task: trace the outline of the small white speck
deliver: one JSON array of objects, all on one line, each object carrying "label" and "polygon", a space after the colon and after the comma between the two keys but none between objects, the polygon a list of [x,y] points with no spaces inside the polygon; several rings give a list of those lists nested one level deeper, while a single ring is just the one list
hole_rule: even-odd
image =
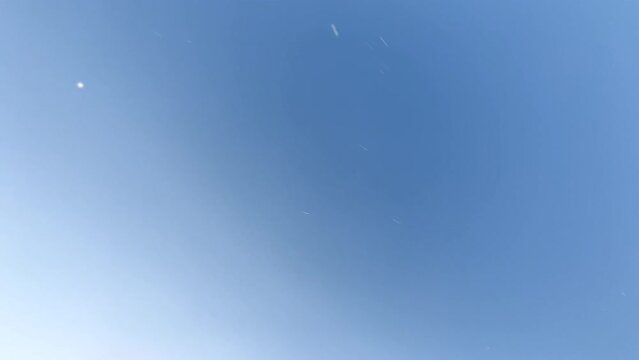
[{"label": "small white speck", "polygon": [[306,211],[302,211],[303,214],[306,215],[311,215],[311,213]]},{"label": "small white speck", "polygon": [[386,42],[384,38],[380,36],[379,38],[382,43],[383,43],[385,47],[389,47],[388,43]]},{"label": "small white speck", "polygon": [[333,33],[336,37],[339,37],[339,31],[338,31],[336,26],[335,24],[331,24],[331,28]]},{"label": "small white speck", "polygon": [[77,81],[76,86],[79,89],[83,89],[85,86],[86,85],[82,82],[78,82]]},{"label": "small white speck", "polygon": [[393,222],[397,224],[401,224],[401,222],[397,219],[393,217],[392,220]]},{"label": "small white speck", "polygon": [[358,145],[363,151],[367,151],[368,153],[369,149],[368,148],[360,144]]},{"label": "small white speck", "polygon": [[622,295],[620,296],[624,296],[625,298],[626,294],[623,290],[620,294]]}]

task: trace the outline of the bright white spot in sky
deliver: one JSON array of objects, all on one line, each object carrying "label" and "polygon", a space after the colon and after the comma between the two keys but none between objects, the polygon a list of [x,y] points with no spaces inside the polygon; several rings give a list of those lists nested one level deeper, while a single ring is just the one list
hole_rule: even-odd
[{"label": "bright white spot in sky", "polygon": [[78,89],[83,89],[85,86],[86,85],[82,82],[77,82],[77,84],[76,85]]},{"label": "bright white spot in sky", "polygon": [[382,43],[387,47],[389,47],[388,43],[386,42],[384,38],[380,36],[379,38]]},{"label": "bright white spot in sky", "polygon": [[339,31],[338,31],[336,26],[335,24],[331,24],[331,28],[333,32],[336,37],[339,37]]},{"label": "bright white spot in sky", "polygon": [[310,215],[310,213],[305,211],[303,211],[303,214],[308,215]]},{"label": "bright white spot in sky", "polygon": [[393,222],[397,224],[401,224],[401,222],[397,219],[393,217],[392,220]]},{"label": "bright white spot in sky", "polygon": [[359,146],[362,150],[367,151],[368,151],[370,150],[366,147],[360,144],[359,145]]}]

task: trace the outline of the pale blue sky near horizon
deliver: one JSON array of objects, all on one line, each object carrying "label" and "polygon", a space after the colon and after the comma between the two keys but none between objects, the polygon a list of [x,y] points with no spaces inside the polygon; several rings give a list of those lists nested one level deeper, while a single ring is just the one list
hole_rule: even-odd
[{"label": "pale blue sky near horizon", "polygon": [[331,359],[564,360],[639,358],[639,148],[639,24],[639,4],[627,1],[356,1],[158,0],[154,1],[0,0],[0,359],[23,360]]}]

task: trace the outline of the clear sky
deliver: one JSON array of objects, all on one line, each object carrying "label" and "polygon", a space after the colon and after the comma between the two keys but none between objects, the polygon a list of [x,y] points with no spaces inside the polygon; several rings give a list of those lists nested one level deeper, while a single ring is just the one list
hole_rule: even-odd
[{"label": "clear sky", "polygon": [[631,1],[403,0],[348,1],[266,0],[125,0],[96,1],[0,0],[0,358],[10,360],[177,360],[189,359],[266,360],[415,360],[585,360],[639,359],[639,3]]}]

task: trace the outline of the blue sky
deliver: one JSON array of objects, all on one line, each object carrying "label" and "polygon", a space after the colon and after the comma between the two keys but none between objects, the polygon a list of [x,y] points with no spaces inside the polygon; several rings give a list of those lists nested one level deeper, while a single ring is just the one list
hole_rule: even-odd
[{"label": "blue sky", "polygon": [[10,1],[0,1],[0,266],[0,358],[16,360],[199,359],[562,359],[631,359],[639,357],[638,259],[639,167],[637,146],[639,95],[639,5],[625,1],[321,1]]}]

